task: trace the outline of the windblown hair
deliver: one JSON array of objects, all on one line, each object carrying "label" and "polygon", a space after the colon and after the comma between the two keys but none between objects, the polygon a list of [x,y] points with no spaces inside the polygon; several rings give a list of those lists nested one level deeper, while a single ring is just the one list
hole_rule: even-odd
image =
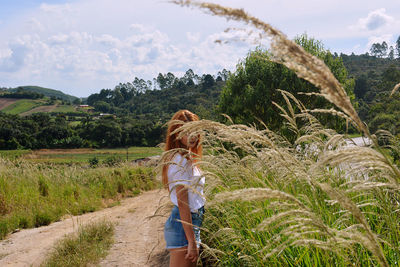
[{"label": "windblown hair", "polygon": [[[180,131],[178,130],[184,123],[188,122],[199,121],[199,117],[195,114],[187,110],[180,110],[175,113],[170,121],[169,120],[168,127],[165,145],[165,151],[176,149],[188,149],[181,141],[179,137]],[[202,155],[202,146],[200,142],[200,138],[199,138],[194,148],[191,148],[190,151],[194,155],[193,162],[196,162]],[[168,188],[168,170],[169,164],[165,164],[162,169],[162,181],[165,187]],[[170,156],[169,159],[173,159]],[[182,121],[183,123],[178,122]]]}]

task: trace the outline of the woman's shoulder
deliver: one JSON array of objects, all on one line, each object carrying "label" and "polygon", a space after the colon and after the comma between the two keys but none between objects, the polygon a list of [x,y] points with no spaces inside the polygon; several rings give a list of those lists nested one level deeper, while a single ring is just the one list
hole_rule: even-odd
[{"label": "woman's shoulder", "polygon": [[187,161],[187,157],[185,155],[181,155],[183,154],[176,152],[178,153],[176,153],[172,156],[172,160],[171,161],[175,163],[181,163],[185,162],[186,163]]}]

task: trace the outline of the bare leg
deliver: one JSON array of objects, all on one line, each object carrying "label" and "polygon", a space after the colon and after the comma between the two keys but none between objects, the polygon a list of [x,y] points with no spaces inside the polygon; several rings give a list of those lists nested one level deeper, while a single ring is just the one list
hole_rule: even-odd
[{"label": "bare leg", "polygon": [[184,248],[171,249],[169,250],[170,254],[170,267],[193,267],[197,266],[197,263],[195,261],[194,263],[190,261],[185,259],[185,256],[187,252],[187,247],[182,247]]}]

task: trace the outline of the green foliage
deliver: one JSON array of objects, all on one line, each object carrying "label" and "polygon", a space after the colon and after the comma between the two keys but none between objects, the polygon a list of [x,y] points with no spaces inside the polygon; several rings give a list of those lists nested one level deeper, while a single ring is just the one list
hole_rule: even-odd
[{"label": "green foliage", "polygon": [[106,158],[103,162],[106,166],[113,167],[111,166],[116,166],[122,162],[122,158],[118,156],[112,155],[114,156],[110,156]]},{"label": "green foliage", "polygon": [[99,163],[99,159],[95,156],[91,158],[90,157],[88,161],[91,168],[97,167]]},{"label": "green foliage", "polygon": [[58,90],[51,89],[37,86],[20,86],[16,88],[9,89],[10,92],[18,92],[18,90],[19,90],[41,94],[48,97],[52,97],[55,99],[59,99],[69,101],[71,102],[78,98],[77,97],[66,94]]},{"label": "green foliage", "polygon": [[[258,49],[249,53],[247,57],[238,65],[235,73],[230,76],[220,96],[219,111],[229,115],[235,123],[254,124],[259,124],[258,119],[262,120],[271,130],[279,130],[290,135],[279,112],[279,109],[272,103],[276,103],[285,108],[286,103],[277,89],[281,89],[289,92],[293,94],[309,108],[330,108],[332,105],[327,101],[321,98],[311,97],[298,94],[298,92],[308,93],[319,91],[313,85],[306,81],[297,77],[295,73],[287,68],[270,60],[270,56],[268,51]],[[327,65],[338,80],[344,87],[350,97],[354,102],[354,80],[347,78],[347,72],[340,57],[335,57],[328,51],[324,49],[322,43],[303,34],[294,40],[308,51],[322,59]],[[325,116],[320,116],[320,119],[329,126],[343,131],[345,127],[344,122],[340,120]]]},{"label": "green foliage", "polygon": [[37,227],[49,225],[53,220],[53,219],[49,213],[43,212],[37,212],[39,213],[35,214],[34,221],[34,226]]},{"label": "green foliage", "polygon": [[14,92],[10,91],[7,91],[2,94],[0,94],[0,98],[8,98],[27,99],[37,99],[44,98],[44,95],[40,93],[29,91],[26,90],[22,88],[16,88],[18,89]]}]

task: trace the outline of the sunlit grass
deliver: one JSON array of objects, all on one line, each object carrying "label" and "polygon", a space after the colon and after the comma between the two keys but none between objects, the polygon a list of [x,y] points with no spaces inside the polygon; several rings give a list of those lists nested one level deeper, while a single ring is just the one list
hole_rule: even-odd
[{"label": "sunlit grass", "polygon": [[60,220],[65,214],[76,215],[101,209],[117,203],[123,197],[133,196],[143,191],[159,187],[159,183],[155,178],[153,170],[147,167],[134,167],[123,162],[114,167],[102,166],[91,168],[86,165],[67,165],[30,163],[22,160],[11,161],[0,158],[0,240],[16,229],[36,227]]},{"label": "sunlit grass", "polygon": [[41,265],[42,267],[61,266],[65,267],[69,266],[73,267],[78,266],[89,266],[89,264],[95,264],[99,262],[101,258],[105,257],[113,242],[114,227],[112,223],[105,221],[101,221],[82,226],[79,228],[78,232],[67,236],[58,242],[53,250],[46,260]]}]

